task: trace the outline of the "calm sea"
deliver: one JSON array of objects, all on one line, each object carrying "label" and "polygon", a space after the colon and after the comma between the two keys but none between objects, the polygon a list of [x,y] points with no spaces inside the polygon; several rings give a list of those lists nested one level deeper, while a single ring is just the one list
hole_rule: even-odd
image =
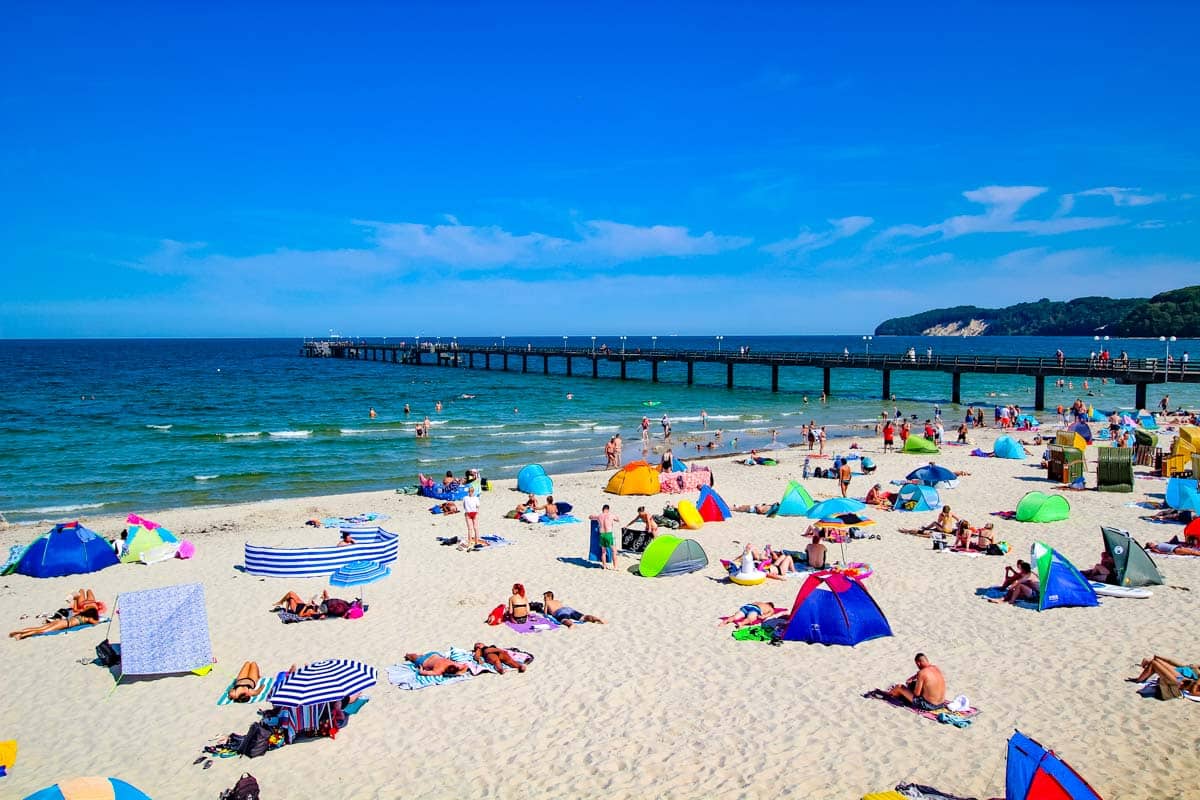
[{"label": "calm sea", "polygon": [[[614,432],[623,434],[626,461],[639,452],[639,424],[644,413],[651,418],[656,441],[663,413],[672,419],[676,455],[685,456],[722,429],[722,451],[769,445],[775,428],[780,446],[797,440],[799,425],[810,420],[828,426],[832,436],[849,436],[893,405],[879,400],[880,376],[874,371],[834,370],[832,401],[822,406],[820,369],[783,368],[780,393],[771,393],[769,368],[738,367],[736,390],[726,390],[722,365],[696,365],[696,385],[686,386],[683,365],[661,365],[659,384],[649,382],[649,365],[630,365],[630,381],[590,379],[590,367],[577,360],[575,378],[566,378],[561,358],[551,360],[551,376],[541,375],[541,359],[532,360],[529,374],[514,371],[422,367],[301,357],[299,339],[239,340],[173,340],[0,341],[0,365],[7,389],[0,397],[0,510],[10,522],[69,518],[75,515],[379,489],[415,482],[416,474],[477,467],[487,476],[510,477],[525,463],[540,462],[551,472],[604,468],[603,445]],[[1056,348],[1084,357],[1097,345],[1090,339],[880,337],[870,343],[872,352],[902,353],[911,345],[920,353],[1052,355]],[[892,388],[902,412],[926,417],[939,402],[948,418],[962,415],[948,404],[950,376],[892,372]],[[962,387],[964,403],[1033,405],[1031,379],[965,375]],[[727,337],[720,343],[725,350],[747,345],[757,351],[864,351],[862,337]],[[712,348],[714,337],[628,337],[625,348]],[[1133,404],[1133,387],[1092,384],[1090,402],[1104,410]],[[1158,341],[1120,340],[1108,343],[1114,355],[1124,349],[1133,357],[1164,356]],[[1200,386],[1170,385],[1172,404],[1200,405]],[[1049,405],[1084,394],[1081,378],[1068,376],[1075,389],[1046,388]],[[562,345],[561,337],[508,337],[506,345]],[[428,414],[434,435],[419,441],[412,430]],[[1200,359],[1200,341],[1180,342],[1171,348],[1174,356],[1193,350]],[[617,364],[601,363],[601,376],[619,375]],[[590,337],[572,337],[570,346],[591,346]],[[619,351],[619,336],[596,339]],[[459,345],[500,340],[461,337]],[[1151,386],[1150,403],[1156,404],[1163,389]],[[708,414],[708,431],[701,429],[700,411]]]}]

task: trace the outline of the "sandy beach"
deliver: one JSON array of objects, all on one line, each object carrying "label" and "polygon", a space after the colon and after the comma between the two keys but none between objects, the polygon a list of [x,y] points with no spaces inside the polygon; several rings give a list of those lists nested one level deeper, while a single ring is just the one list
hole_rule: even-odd
[{"label": "sandy beach", "polygon": [[[11,776],[0,779],[0,796],[17,798],[64,778],[91,774],[119,776],[157,798],[212,798],[250,771],[270,798],[482,797],[853,798],[910,780],[974,798],[1004,795],[1005,742],[1015,727],[1057,751],[1108,800],[1193,796],[1200,769],[1200,704],[1143,699],[1129,682],[1139,660],[1155,653],[1193,661],[1200,656],[1200,634],[1189,626],[1200,608],[1200,559],[1158,559],[1168,583],[1146,600],[1105,599],[1100,607],[1037,611],[988,603],[976,591],[1000,582],[1005,568],[1041,539],[1083,569],[1099,560],[1102,523],[1130,530],[1139,541],[1167,539],[1181,528],[1145,522],[1132,500],[1160,500],[1166,482],[1139,474],[1135,494],[1068,492],[1070,520],[1047,525],[1023,524],[989,515],[1013,508],[1027,490],[1053,490],[1034,457],[1022,462],[969,456],[970,447],[944,447],[937,463],[971,473],[941,497],[976,526],[991,521],[1013,550],[1002,558],[933,552],[929,541],[896,532],[932,521],[933,513],[876,512],[875,539],[847,543],[847,557],[875,568],[866,584],[887,615],[895,635],[851,648],[735,641],[717,618],[758,599],[790,607],[802,580],[743,587],[726,582],[718,560],[737,555],[745,542],[801,549],[807,520],[740,514],[688,534],[704,546],[711,564],[698,574],[650,580],[630,573],[637,560],[623,556],[617,573],[586,567],[588,523],[546,527],[502,518],[521,498],[511,481],[497,481],[482,496],[481,531],[515,539],[513,546],[466,554],[440,545],[436,537],[464,535],[464,516],[431,516],[427,498],[380,492],[145,513],[197,545],[196,558],[149,566],[119,565],[91,575],[39,580],[15,574],[0,580],[0,618],[10,631],[62,606],[70,592],[85,585],[111,604],[119,592],[195,581],[203,584],[216,664],[211,674],[114,683],[107,671],[89,663],[103,630],[1,643],[7,695],[0,717],[0,739],[17,738],[21,750]],[[193,764],[206,744],[256,721],[255,706],[215,704],[243,661],[256,660],[267,673],[331,656],[362,660],[380,671],[368,703],[336,738],[305,741],[254,759],[216,759],[209,770]],[[294,582],[240,572],[243,544],[332,545],[336,531],[304,527],[305,519],[365,512],[388,513],[384,527],[400,535],[400,556],[389,579],[365,588],[370,610],[362,619],[285,626],[267,609],[289,589],[308,597],[328,587],[322,578]],[[386,668],[410,653],[478,642],[520,647],[537,657],[529,670],[406,693],[387,683]],[[951,695],[965,694],[981,712],[966,730],[936,723],[861,695],[908,677],[917,651],[925,651],[947,676]],[[517,581],[608,622],[527,635],[483,623]],[[802,449],[779,450],[779,467],[747,467],[728,457],[711,460],[716,488],[730,504],[774,502],[800,470]],[[556,499],[572,502],[582,518],[608,503],[623,522],[643,503],[653,511],[687,496],[616,497],[603,493],[608,472],[554,475]],[[900,479],[927,458],[881,452],[878,436],[860,442],[879,467],[873,479],[856,474],[850,494],[861,497],[872,483]],[[0,531],[3,547],[32,540],[48,524]],[[124,527],[121,516],[82,520],[109,538]],[[838,494],[835,480],[802,481],[817,500]],[[971,443],[989,450],[995,431],[971,433]]]}]

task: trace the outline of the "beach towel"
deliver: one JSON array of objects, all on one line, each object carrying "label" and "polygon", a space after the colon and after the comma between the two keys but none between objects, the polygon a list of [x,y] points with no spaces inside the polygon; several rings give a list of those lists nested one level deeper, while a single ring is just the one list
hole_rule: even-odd
[{"label": "beach towel", "polygon": [[[255,703],[264,702],[273,686],[275,681],[274,677],[262,676],[255,688],[254,693],[247,703]],[[217,705],[220,706],[235,704],[228,693],[233,688],[236,678],[229,683],[221,693],[217,701]]]},{"label": "beach towel", "polygon": [[1133,501],[1125,504],[1124,507],[1131,508],[1138,508],[1152,510],[1158,510],[1163,508],[1163,504],[1151,501]]},{"label": "beach towel", "polygon": [[334,617],[328,617],[323,615],[315,616],[303,617],[285,610],[280,610],[276,612],[280,620],[285,624],[290,624],[310,621],[330,619],[334,619]]},{"label": "beach towel", "polygon": [[531,612],[525,622],[521,623],[517,623],[509,620],[504,623],[515,632],[524,634],[555,630],[562,627],[559,623],[549,616]]},{"label": "beach towel", "polygon": [[996,516],[1004,519],[1011,520],[1016,518],[1016,512],[1012,510],[1002,511],[990,512],[992,516]]},{"label": "beach towel", "polygon": [[961,711],[952,711],[946,706],[930,711],[916,708],[901,698],[890,697],[883,689],[874,689],[862,695],[864,698],[881,700],[895,707],[903,709],[922,717],[958,727],[966,727],[970,725],[972,718],[978,714],[979,710],[973,706]]},{"label": "beach towel", "polygon": [[498,535],[484,535],[480,538],[489,544],[488,546],[481,549],[488,550],[510,545],[515,543],[514,541]]},{"label": "beach towel", "polygon": [[[455,676],[434,676],[420,675],[417,667],[410,662],[392,665],[387,668],[389,682],[404,690],[415,690],[464,681],[483,673],[495,673],[495,669],[488,664],[480,664],[475,660],[472,652],[452,646],[445,651],[437,653],[457,663],[467,666],[469,671]],[[533,655],[515,648],[506,648],[516,662],[527,664],[533,662]]]},{"label": "beach towel", "polygon": [[0,570],[0,574],[8,574],[9,569],[15,566],[20,560],[28,545],[13,545],[9,547],[9,552],[3,567]]},{"label": "beach towel", "polygon": [[538,516],[538,522],[547,525],[559,525],[582,522],[581,520],[573,515],[568,514],[566,515],[562,515],[552,520],[544,515]]},{"label": "beach towel", "polygon": [[31,638],[45,636],[52,636],[61,634],[70,633],[81,630],[97,629],[100,625],[109,623],[111,621],[109,617],[103,617],[94,625],[80,625],[60,630],[55,630],[37,634],[26,638]]},{"label": "beach towel", "polygon": [[368,696],[361,696],[343,707],[343,713],[348,716],[352,716],[363,708],[370,699]]},{"label": "beach towel", "polygon": [[349,517],[333,517],[325,518],[321,521],[324,528],[335,528],[352,527],[366,525],[373,527],[380,522],[386,521],[391,518],[387,514],[369,513],[365,513]]},{"label": "beach towel", "polygon": [[[1138,685],[1138,692],[1141,696],[1151,698],[1157,699],[1157,694],[1158,676],[1153,676],[1148,680]],[[1196,702],[1200,702],[1200,695],[1186,692],[1182,692],[1182,698]]]}]

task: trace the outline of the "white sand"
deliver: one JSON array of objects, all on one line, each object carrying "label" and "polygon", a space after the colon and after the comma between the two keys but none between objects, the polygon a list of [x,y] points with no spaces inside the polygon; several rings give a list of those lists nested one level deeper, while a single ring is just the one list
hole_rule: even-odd
[{"label": "white sand", "polygon": [[[518,540],[511,548],[468,554],[438,545],[435,536],[463,534],[463,516],[430,516],[426,498],[377,493],[169,511],[148,515],[196,542],[197,558],[149,567],[120,565],[93,575],[39,581],[15,574],[0,581],[0,617],[10,630],[31,623],[19,617],[52,611],[78,586],[89,586],[110,603],[119,591],[198,581],[205,585],[216,667],[210,677],[174,677],[123,684],[113,692],[108,671],[88,664],[101,631],[1,643],[5,682],[0,738],[18,738],[21,752],[11,776],[0,780],[0,796],[16,798],[63,778],[87,774],[120,776],[160,799],[213,797],[249,770],[270,798],[479,797],[857,797],[907,779],[982,798],[1004,794],[1005,741],[1015,726],[1057,750],[1108,799],[1193,796],[1200,771],[1200,704],[1142,699],[1125,680],[1149,653],[1200,659],[1200,635],[1193,626],[1200,597],[1200,560],[1160,560],[1171,588],[1157,587],[1151,600],[1107,600],[1098,608],[1034,611],[986,603],[975,590],[998,582],[1007,563],[1027,555],[1034,539],[1046,540],[1082,568],[1099,558],[1101,522],[1127,528],[1143,541],[1168,538],[1180,528],[1147,524],[1125,503],[1165,489],[1162,481],[1139,480],[1137,494],[1069,493],[1071,521],[1041,527],[1000,520],[987,512],[1013,508],[1026,490],[1051,488],[1033,464],[967,457],[969,448],[949,447],[937,461],[974,474],[942,497],[976,524],[992,520],[1014,551],[1004,559],[933,553],[928,541],[895,533],[930,521],[932,514],[878,513],[880,539],[850,543],[847,555],[875,566],[868,585],[888,616],[896,635],[850,648],[734,641],[716,618],[760,598],[790,606],[801,580],[745,588],[722,582],[718,558],[736,555],[742,541],[800,548],[805,521],[743,514],[695,532],[713,563],[700,573],[658,580],[585,568],[587,524],[547,528],[501,519],[520,497],[506,481],[483,495],[482,528]],[[203,745],[222,734],[244,731],[256,717],[252,707],[214,705],[243,660],[258,660],[266,673],[327,656],[357,658],[377,667],[381,679],[368,704],[336,739],[305,742],[255,759],[218,759],[208,771],[192,765]],[[401,557],[390,580],[365,588],[371,611],[361,620],[283,625],[266,609],[287,590],[317,594],[325,581],[261,579],[240,572],[242,543],[330,544],[336,533],[302,527],[308,517],[386,511],[401,539]],[[385,668],[408,653],[479,641],[523,647],[537,656],[529,671],[409,693],[388,685]],[[982,711],[970,729],[958,730],[860,696],[910,675],[916,651],[926,651],[948,676],[951,694],[965,693]],[[567,603],[611,623],[525,636],[482,623],[517,580],[537,594],[550,587]],[[777,468],[751,468],[715,460],[716,487],[730,504],[778,500],[788,479],[799,476],[803,452],[792,448]],[[587,515],[608,501],[625,521],[642,502],[657,511],[674,496],[615,498],[602,493],[606,472],[556,476],[555,495]],[[916,456],[879,454],[876,438],[867,444],[884,485],[923,462]],[[43,526],[0,532],[2,545],[30,540]],[[93,518],[86,523],[110,537],[123,526],[118,518]],[[805,481],[818,499],[836,493],[834,480]],[[870,483],[857,476],[851,491],[861,496]]]}]

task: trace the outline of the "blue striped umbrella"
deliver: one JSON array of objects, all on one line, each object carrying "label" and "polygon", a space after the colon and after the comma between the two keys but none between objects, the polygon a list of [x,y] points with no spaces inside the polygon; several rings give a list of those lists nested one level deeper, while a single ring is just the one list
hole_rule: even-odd
[{"label": "blue striped umbrella", "polygon": [[348,563],[337,570],[330,576],[330,584],[334,586],[345,587],[363,586],[388,577],[391,573],[391,568],[383,565],[376,561],[362,560]]},{"label": "blue striped umbrella", "polygon": [[291,707],[304,706],[333,701],[355,694],[376,684],[376,670],[372,667],[357,661],[342,659],[330,659],[311,663],[288,675],[282,685],[278,684],[269,701],[276,705]]}]

